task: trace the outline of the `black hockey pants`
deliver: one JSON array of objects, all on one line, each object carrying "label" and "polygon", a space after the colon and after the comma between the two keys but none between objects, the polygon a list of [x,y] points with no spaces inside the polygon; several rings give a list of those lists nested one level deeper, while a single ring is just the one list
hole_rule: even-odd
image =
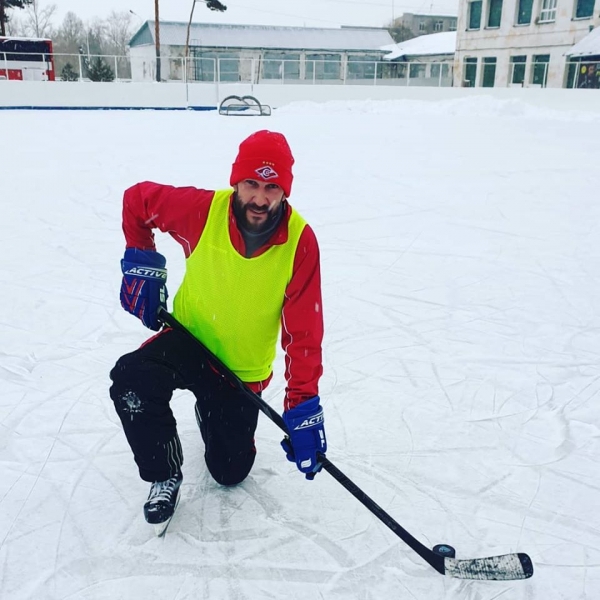
[{"label": "black hockey pants", "polygon": [[182,470],[183,456],[174,416],[170,407],[171,396],[176,388],[190,390],[196,398],[196,416],[205,447],[205,460],[212,477],[221,485],[234,485],[244,480],[252,468],[256,453],[254,438],[259,413],[256,406],[214,370],[202,356],[192,339],[182,332],[167,329],[149,340],[139,349],[120,358],[110,373],[112,383],[110,393],[143,480],[150,482],[165,480]]}]

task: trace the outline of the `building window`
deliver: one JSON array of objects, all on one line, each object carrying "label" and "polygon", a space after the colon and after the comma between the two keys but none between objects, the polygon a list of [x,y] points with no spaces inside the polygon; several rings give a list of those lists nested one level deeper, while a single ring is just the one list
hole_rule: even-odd
[{"label": "building window", "polygon": [[426,27],[426,22],[422,21],[420,22],[419,23],[419,28],[418,26],[419,32],[425,32],[427,28]]},{"label": "building window", "polygon": [[570,63],[569,67],[576,67],[576,71],[573,71],[573,77],[571,77],[567,87],[574,87],[582,89],[600,89],[600,62],[598,62],[599,56],[592,56],[584,58],[578,63]]},{"label": "building window", "polygon": [[296,53],[274,52],[265,52],[263,62],[263,69],[262,78],[267,79],[286,80],[293,79],[297,80],[300,76],[300,55]]},{"label": "building window", "polygon": [[235,53],[224,53],[219,56],[219,81],[240,81],[241,79],[239,69],[240,63],[239,56]]},{"label": "building window", "polygon": [[527,25],[531,23],[533,8],[533,0],[519,0],[518,6],[517,21],[517,25]]},{"label": "building window", "polygon": [[566,88],[572,88],[576,87],[575,82],[575,78],[577,74],[577,71],[579,67],[579,63],[573,62],[568,61],[566,65]]},{"label": "building window", "polygon": [[525,73],[527,58],[526,56],[512,56],[510,60],[510,66],[511,72],[509,75],[509,79],[512,84],[519,84],[523,85],[525,80]]},{"label": "building window", "polygon": [[197,47],[193,47],[190,49],[192,57],[190,71],[188,74],[189,80],[202,81],[240,81],[240,58],[238,53],[234,52],[202,51],[204,49]]},{"label": "building window", "polygon": [[195,81],[209,81],[213,82],[216,81],[216,57],[214,58],[207,57],[206,54],[202,57],[195,57],[190,60],[191,68],[191,74],[188,72],[188,79]]},{"label": "building window", "polygon": [[450,21],[449,26],[449,31],[456,31],[457,27],[457,21],[458,20],[454,19]]},{"label": "building window", "polygon": [[443,21],[439,20],[436,20],[434,24],[434,32],[442,32],[443,30]]},{"label": "building window", "polygon": [[550,59],[550,55],[536,55],[533,57],[532,84],[537,85],[541,85],[542,87],[546,87],[547,81],[548,70]]},{"label": "building window", "polygon": [[476,78],[477,70],[477,57],[471,57],[466,59],[465,57],[464,64],[463,87],[475,87]]},{"label": "building window", "polygon": [[450,65],[446,63],[432,63],[430,69],[430,74],[432,78],[440,79],[446,79],[451,77]]},{"label": "building window", "polygon": [[482,0],[474,0],[469,3],[469,14],[468,29],[473,30],[480,29],[481,24],[482,6]]},{"label": "building window", "polygon": [[306,65],[306,79],[324,80],[341,79],[341,58],[339,54],[307,54],[305,63]]},{"label": "building window", "polygon": [[575,18],[588,18],[593,16],[595,0],[577,0],[576,7]]},{"label": "building window", "polygon": [[409,63],[409,76],[411,79],[416,78],[425,78],[426,74],[426,65],[421,63]]},{"label": "building window", "polygon": [[497,61],[496,57],[483,57],[483,73],[481,87],[494,87],[495,80],[496,66]]},{"label": "building window", "polygon": [[496,28],[500,27],[501,20],[502,6],[502,0],[489,0],[488,28]]},{"label": "building window", "polygon": [[[347,63],[347,79],[374,79],[376,71],[376,64],[381,58],[377,55],[356,55],[352,56],[348,56]],[[383,74],[383,70],[380,66],[377,71],[377,77],[381,78]]]},{"label": "building window", "polygon": [[540,13],[539,22],[551,22],[555,21],[556,17],[557,0],[542,0],[542,4]]}]

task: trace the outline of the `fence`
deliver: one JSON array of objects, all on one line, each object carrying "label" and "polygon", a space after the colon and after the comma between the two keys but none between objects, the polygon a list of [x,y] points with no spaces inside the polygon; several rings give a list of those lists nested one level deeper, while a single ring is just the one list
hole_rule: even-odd
[{"label": "fence", "polygon": [[[160,57],[161,81],[190,83],[194,82],[291,84],[390,85],[448,87],[452,85],[452,64],[448,62],[376,62],[349,57],[343,60],[298,60],[251,58],[209,58],[201,57]],[[141,57],[77,54],[31,55],[27,63],[19,63],[23,74],[19,79],[36,79],[35,70],[39,71],[48,62],[53,63],[57,81],[128,81],[147,82],[156,80],[157,61],[155,57]],[[18,66],[11,53],[0,53],[0,70],[14,70]]]}]

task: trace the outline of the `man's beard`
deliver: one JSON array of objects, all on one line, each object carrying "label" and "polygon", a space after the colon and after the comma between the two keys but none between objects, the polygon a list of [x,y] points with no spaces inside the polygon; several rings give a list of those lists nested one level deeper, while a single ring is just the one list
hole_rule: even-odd
[{"label": "man's beard", "polygon": [[[248,232],[256,234],[264,232],[271,227],[273,223],[278,217],[280,213],[281,203],[270,210],[266,207],[261,207],[251,202],[243,206],[237,193],[234,193],[233,206],[235,216],[239,226]],[[257,213],[266,213],[267,217],[262,223],[256,223],[250,220],[248,216],[248,210],[252,210]]]}]

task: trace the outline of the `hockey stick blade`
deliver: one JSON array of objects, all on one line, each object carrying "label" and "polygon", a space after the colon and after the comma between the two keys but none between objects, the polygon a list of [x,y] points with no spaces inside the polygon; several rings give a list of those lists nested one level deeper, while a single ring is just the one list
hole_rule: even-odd
[{"label": "hockey stick blade", "polygon": [[533,574],[533,565],[529,556],[524,553],[514,553],[484,558],[466,559],[444,558],[444,574],[454,578],[477,580],[499,580],[503,581],[529,579]]}]

